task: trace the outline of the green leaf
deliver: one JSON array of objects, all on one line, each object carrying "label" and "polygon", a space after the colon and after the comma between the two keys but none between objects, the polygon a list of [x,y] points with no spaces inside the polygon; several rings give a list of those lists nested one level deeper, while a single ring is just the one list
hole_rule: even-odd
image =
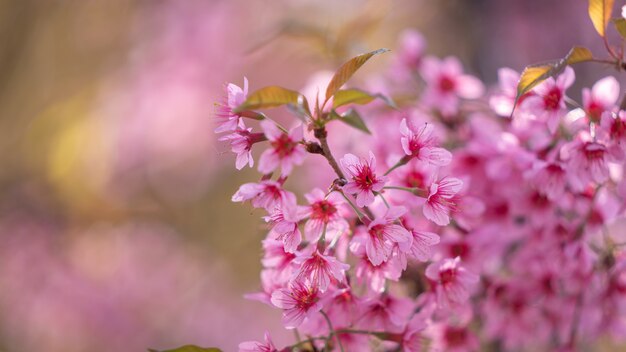
[{"label": "green leaf", "polygon": [[371,134],[370,130],[367,127],[365,123],[357,111],[353,109],[350,109],[343,114],[344,115],[340,115],[333,109],[330,114],[331,119],[336,119],[342,121],[347,124],[351,126],[368,134]]},{"label": "green leaf", "polygon": [[308,103],[305,97],[301,93],[278,86],[269,86],[260,89],[250,94],[244,102],[234,110],[235,113],[239,113],[244,111],[258,109],[276,107],[284,105],[290,105],[301,108],[304,111],[310,115]]},{"label": "green leaf", "polygon": [[605,37],[606,33],[606,28],[611,17],[613,7],[614,3],[614,0],[589,0],[588,12],[594,27],[598,33],[601,37]]},{"label": "green leaf", "polygon": [[615,27],[617,31],[623,39],[626,39],[626,19],[622,18],[618,18],[613,21]]},{"label": "green leaf", "polygon": [[388,105],[393,108],[397,108],[394,102],[390,98],[385,96],[381,94],[374,94],[357,89],[347,89],[343,90],[339,90],[335,93],[333,103],[333,108],[337,108],[349,104],[361,104],[361,105],[370,103],[374,99],[378,98],[384,101]]},{"label": "green leaf", "polygon": [[390,50],[382,48],[368,53],[362,54],[351,59],[346,62],[336,71],[329,84],[326,90],[325,102],[327,102],[352,76],[359,68],[373,56],[382,53],[389,51]]},{"label": "green leaf", "polygon": [[217,348],[203,348],[193,345],[186,345],[174,349],[162,350],[162,351],[151,349],[147,351],[154,352],[222,352],[222,350]]}]

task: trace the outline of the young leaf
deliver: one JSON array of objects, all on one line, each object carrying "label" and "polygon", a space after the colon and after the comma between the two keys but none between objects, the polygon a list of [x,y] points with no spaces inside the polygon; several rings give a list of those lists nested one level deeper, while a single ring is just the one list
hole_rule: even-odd
[{"label": "young leaf", "polygon": [[374,55],[382,53],[389,51],[389,49],[381,49],[357,56],[349,60],[345,63],[336,71],[329,84],[326,90],[325,104],[339,89],[342,85],[346,83],[357,70]]},{"label": "young leaf", "polygon": [[593,59],[593,56],[590,50],[584,47],[574,46],[564,58],[541,64],[527,66],[521,74],[517,89],[517,98],[522,95],[528,92],[537,85],[546,79],[557,75],[568,65],[589,61]]},{"label": "young leaf", "polygon": [[613,21],[615,27],[617,31],[623,39],[626,39],[626,19],[622,18],[618,18]]},{"label": "young leaf", "polygon": [[152,349],[147,350],[150,352],[221,352],[223,351],[217,348],[202,348],[197,346],[191,345],[186,345],[178,348],[160,351]]},{"label": "young leaf", "polygon": [[284,105],[291,105],[302,108],[304,110],[310,115],[308,104],[305,97],[298,92],[277,86],[269,86],[260,89],[250,94],[244,102],[233,111],[236,113],[249,110],[276,107]]},{"label": "young leaf", "polygon": [[615,0],[589,0],[588,12],[591,19],[594,27],[598,33],[601,37],[605,37],[606,33],[606,28],[611,17],[614,1]]},{"label": "young leaf", "polygon": [[367,104],[376,98],[383,100],[386,104],[393,108],[397,108],[394,102],[390,98],[385,96],[381,94],[374,94],[370,93],[357,89],[347,89],[343,90],[339,90],[335,93],[333,103],[333,108],[335,108],[349,104]]},{"label": "young leaf", "polygon": [[337,114],[336,110],[332,110],[330,115],[331,119],[335,119],[340,120],[347,124],[368,134],[371,134],[370,130],[367,127],[365,123],[356,110],[350,109],[342,115]]},{"label": "young leaf", "polygon": [[569,65],[592,60],[593,56],[590,50],[584,47],[574,46],[570,51],[565,58],[565,65]]},{"label": "young leaf", "polygon": [[533,66],[529,66],[525,68],[521,75],[518,83],[517,92],[517,97],[527,93],[533,88],[544,80],[551,76],[552,72],[556,69],[554,64],[545,64],[543,65]]}]

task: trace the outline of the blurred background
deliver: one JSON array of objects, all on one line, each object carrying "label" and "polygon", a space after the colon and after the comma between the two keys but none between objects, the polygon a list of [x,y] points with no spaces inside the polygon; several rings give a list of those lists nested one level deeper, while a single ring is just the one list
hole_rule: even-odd
[{"label": "blurred background", "polygon": [[[270,83],[301,90],[315,71],[333,69],[348,57],[380,47],[395,48],[399,32],[411,27],[424,33],[430,54],[460,56],[467,69],[491,84],[496,83],[498,67],[507,66],[520,71],[527,64],[564,56],[572,45],[585,45],[603,57],[604,50],[588,19],[585,0],[445,0],[441,1],[289,0],[198,0],[160,1],[102,0],[98,1],[0,0],[0,351],[85,351],[141,351],[147,348],[169,348],[189,343],[234,351],[239,341],[260,339],[267,328],[281,347],[293,338],[280,327],[280,313],[241,296],[258,289],[263,228],[259,215],[248,206],[229,202],[239,185],[257,178],[254,170],[236,171],[227,147],[217,142],[213,129],[212,112],[228,81],[241,86],[246,75],[253,91]],[[577,68],[577,83],[569,94],[577,99],[581,88],[615,71],[594,64]],[[391,58],[382,56],[364,67],[365,72],[381,71]]]}]

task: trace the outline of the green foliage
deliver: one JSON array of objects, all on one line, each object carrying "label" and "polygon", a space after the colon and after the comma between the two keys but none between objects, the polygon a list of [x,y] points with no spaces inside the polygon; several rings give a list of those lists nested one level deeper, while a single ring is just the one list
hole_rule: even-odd
[{"label": "green foliage", "polygon": [[340,116],[336,111],[332,110],[330,115],[331,119],[339,120],[351,126],[368,134],[371,134],[371,132],[368,128],[363,120],[356,110],[350,109]]}]

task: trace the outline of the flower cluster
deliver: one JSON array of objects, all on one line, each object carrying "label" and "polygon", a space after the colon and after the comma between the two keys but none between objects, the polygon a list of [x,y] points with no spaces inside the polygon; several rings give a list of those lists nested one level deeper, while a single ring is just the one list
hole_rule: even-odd
[{"label": "flower cluster", "polygon": [[[571,67],[540,82],[519,97],[520,74],[510,69],[499,70],[500,84],[487,94],[483,82],[465,72],[458,59],[425,56],[425,42],[417,32],[405,32],[390,70],[376,80],[370,91],[384,92],[391,97],[404,97],[399,107],[390,108],[379,102],[346,111],[342,105],[368,102],[380,95],[330,86],[311,114],[305,97],[254,105],[264,93],[263,88],[248,97],[247,80],[243,89],[231,84],[217,110],[220,123],[215,132],[228,133],[221,139],[230,142],[238,170],[253,163],[251,151],[254,144],[263,150],[259,160],[260,181],[242,185],[231,200],[250,203],[252,207],[264,209],[269,229],[263,243],[261,290],[249,297],[281,310],[285,329],[296,329],[304,339],[278,350],[267,333],[264,342],[243,342],[239,351],[360,351],[374,348],[409,351],[479,351],[493,345],[509,350],[572,350],[607,334],[615,338],[626,337],[626,241],[615,227],[625,209],[626,112],[618,106],[619,84],[610,76],[583,91],[580,105],[566,96],[576,76]],[[283,186],[295,166],[302,165],[306,157],[327,159],[327,170],[309,169],[308,175],[333,174],[331,184],[319,184],[320,177],[310,177],[306,185],[311,190],[301,198]],[[336,138],[341,121],[373,131],[363,154],[345,147],[353,143],[343,143],[331,152],[328,139]],[[256,110],[287,103],[304,123],[288,129]],[[335,76],[344,80],[354,73],[348,61]],[[244,119],[260,120],[258,133],[244,124]],[[342,132],[341,138],[363,141],[362,136]],[[304,128],[314,133],[305,139]]]}]

